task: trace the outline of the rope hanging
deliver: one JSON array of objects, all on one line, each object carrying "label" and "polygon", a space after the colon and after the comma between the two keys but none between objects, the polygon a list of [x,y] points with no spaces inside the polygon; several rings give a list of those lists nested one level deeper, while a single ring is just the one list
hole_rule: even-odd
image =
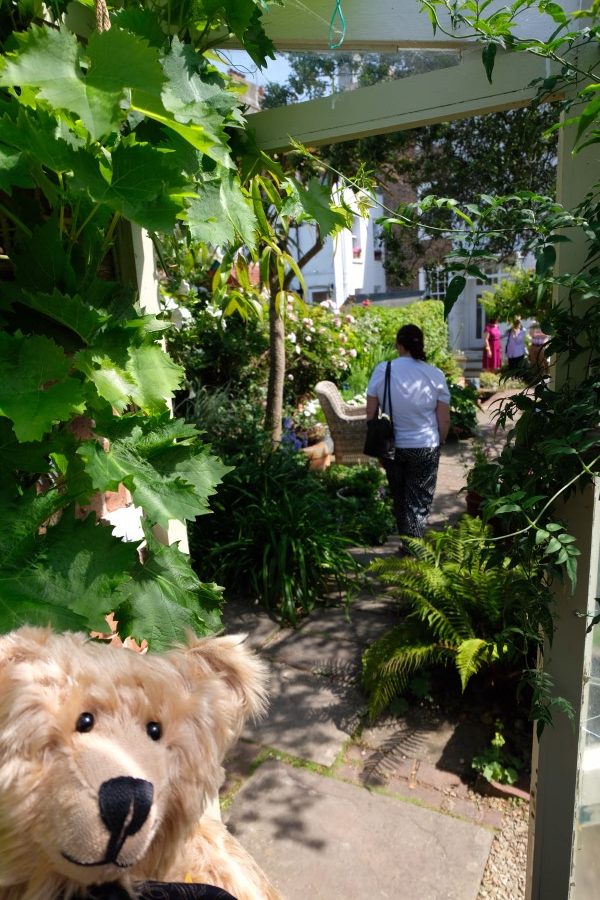
[{"label": "rope hanging", "polygon": [[[329,45],[330,49],[337,49],[343,44],[346,34],[347,25],[342,6],[342,0],[336,0],[334,9],[331,18],[329,28]],[[336,19],[340,21],[336,26]],[[336,41],[336,31],[338,36]]]},{"label": "rope hanging", "polygon": [[97,31],[101,33],[110,29],[111,25],[108,9],[106,4],[106,0],[96,0],[96,23]]}]

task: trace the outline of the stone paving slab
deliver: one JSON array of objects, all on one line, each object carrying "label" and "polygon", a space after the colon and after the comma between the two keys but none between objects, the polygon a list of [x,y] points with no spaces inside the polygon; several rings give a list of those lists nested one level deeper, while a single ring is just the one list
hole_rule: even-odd
[{"label": "stone paving slab", "polygon": [[480,826],[409,803],[275,761],[269,761],[262,765],[236,796],[227,814],[228,826],[264,869],[287,900],[357,900],[361,898],[384,898],[388,900],[475,900],[492,841],[492,832]]},{"label": "stone paving slab", "polygon": [[280,632],[280,625],[256,605],[252,605],[248,602],[228,600],[224,606],[222,615],[224,628],[227,634],[242,633],[248,635],[247,639],[248,645],[254,649],[260,649],[275,634]]},{"label": "stone paving slab", "polygon": [[371,751],[371,758],[364,764],[383,775],[387,772],[395,773],[404,759],[418,759],[430,771],[449,773],[452,779],[469,771],[471,758],[486,746],[491,736],[489,726],[481,722],[471,722],[455,721],[427,716],[422,716],[417,712],[411,712],[401,719],[389,718],[374,726],[364,728],[361,733],[360,744]]},{"label": "stone paving slab", "polygon": [[319,676],[286,666],[273,665],[270,692],[271,704],[266,720],[247,727],[243,735],[244,739],[267,746],[320,765],[331,766],[343,747],[346,740],[357,730],[364,705],[364,701],[353,682]]}]

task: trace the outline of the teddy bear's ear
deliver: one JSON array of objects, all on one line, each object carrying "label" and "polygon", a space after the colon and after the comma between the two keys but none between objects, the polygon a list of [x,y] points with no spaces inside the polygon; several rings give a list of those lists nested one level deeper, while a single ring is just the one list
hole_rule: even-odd
[{"label": "teddy bear's ear", "polygon": [[7,669],[11,664],[36,659],[44,653],[50,640],[54,634],[50,628],[30,626],[23,626],[0,637],[0,670]]},{"label": "teddy bear's ear", "polygon": [[203,638],[190,637],[186,648],[172,654],[171,659],[177,666],[177,655],[183,657],[181,661],[188,672],[191,663],[192,675],[217,674],[231,691],[232,695],[239,707],[240,718],[244,720],[249,717],[258,718],[264,714],[267,706],[267,692],[268,672],[265,663],[244,644],[247,635],[232,635],[223,637]]}]

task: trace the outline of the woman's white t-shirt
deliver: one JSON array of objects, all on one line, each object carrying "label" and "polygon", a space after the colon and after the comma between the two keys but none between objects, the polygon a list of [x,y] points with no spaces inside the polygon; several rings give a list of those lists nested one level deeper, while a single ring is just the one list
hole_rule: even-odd
[{"label": "woman's white t-shirt", "polygon": [[[441,370],[425,362],[413,359],[410,355],[393,359],[391,366],[390,388],[396,446],[400,448],[420,448],[437,447],[440,443],[436,412],[438,402],[449,404],[450,396],[446,380]],[[373,372],[367,388],[367,395],[378,398],[381,411],[389,415],[389,408],[383,409],[383,401],[386,366],[385,362],[378,365]]]}]

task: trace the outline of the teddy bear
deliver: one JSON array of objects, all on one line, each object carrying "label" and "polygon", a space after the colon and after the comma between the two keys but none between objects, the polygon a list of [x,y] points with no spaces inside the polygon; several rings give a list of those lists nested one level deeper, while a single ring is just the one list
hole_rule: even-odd
[{"label": "teddy bear", "polygon": [[187,644],[163,654],[143,654],[95,642],[82,633],[58,634],[42,627],[24,626],[0,638],[0,900],[116,900],[122,898],[235,898],[239,900],[282,900],[255,862],[220,822],[204,813],[209,799],[216,796],[223,777],[222,759],[239,735],[246,718],[262,715],[266,701],[265,665],[243,645],[243,637],[189,638]]}]

